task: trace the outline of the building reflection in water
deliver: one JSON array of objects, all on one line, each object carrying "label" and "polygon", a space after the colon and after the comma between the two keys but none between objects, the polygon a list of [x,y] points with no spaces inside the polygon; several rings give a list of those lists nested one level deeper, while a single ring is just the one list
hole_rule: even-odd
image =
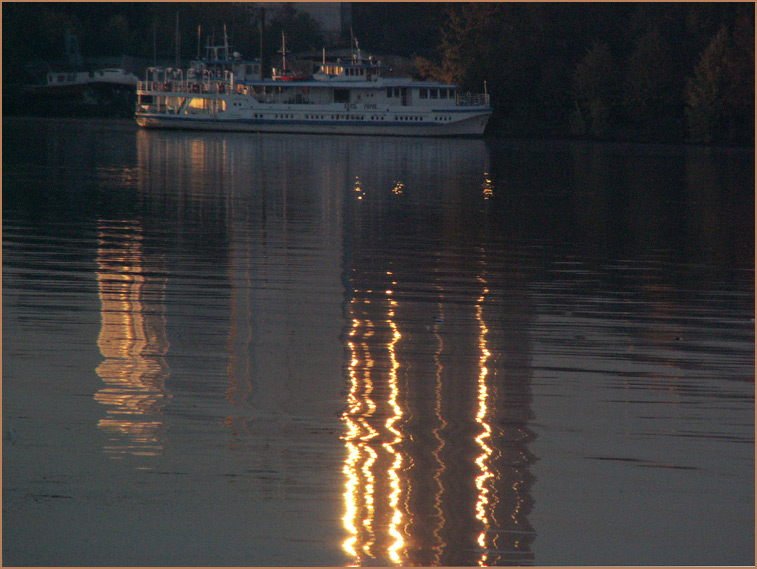
[{"label": "building reflection in water", "polygon": [[164,384],[169,372],[164,358],[168,350],[164,300],[166,279],[159,262],[148,263],[143,247],[141,226],[135,221],[114,222],[100,221],[98,227],[97,278],[101,309],[101,328],[97,343],[105,360],[96,369],[105,386],[95,394],[95,400],[107,407],[106,417],[99,421],[98,427],[110,437],[105,451],[117,459],[125,454],[152,455],[162,453],[161,434],[165,426],[159,415],[170,395]]},{"label": "building reflection in water", "polygon": [[491,284],[483,261],[476,267],[463,268],[454,276],[476,289],[466,291],[447,285],[438,270],[439,280],[423,293],[398,290],[398,284],[415,280],[407,271],[385,270],[382,283],[375,270],[365,281],[353,268],[353,292],[349,304],[349,327],[346,344],[349,353],[347,406],[342,416],[346,431],[344,527],[348,535],[342,547],[356,565],[518,565],[533,562],[531,547],[535,533],[527,518],[531,507],[530,489],[533,479],[528,469],[535,460],[526,447],[534,436],[530,428],[530,349],[527,337],[529,313],[521,293],[502,288],[502,273]]}]

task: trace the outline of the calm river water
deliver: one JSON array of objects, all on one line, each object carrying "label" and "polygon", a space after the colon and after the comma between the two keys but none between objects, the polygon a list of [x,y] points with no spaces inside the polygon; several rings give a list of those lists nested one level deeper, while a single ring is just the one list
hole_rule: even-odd
[{"label": "calm river water", "polygon": [[754,151],[576,143],[150,132],[125,121],[5,119],[3,127],[3,563],[7,565],[311,565],[754,565],[754,368],[755,364]]}]

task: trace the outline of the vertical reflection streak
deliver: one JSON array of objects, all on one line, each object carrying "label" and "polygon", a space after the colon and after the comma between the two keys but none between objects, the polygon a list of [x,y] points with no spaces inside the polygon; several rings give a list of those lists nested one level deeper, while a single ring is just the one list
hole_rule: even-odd
[{"label": "vertical reflection streak", "polygon": [[[388,323],[392,331],[392,339],[388,347],[391,365],[389,376],[389,385],[390,389],[389,404],[393,413],[386,421],[386,428],[395,436],[392,441],[383,445],[394,458],[388,474],[392,491],[389,497],[389,505],[392,512],[392,518],[389,528],[389,534],[396,539],[388,551],[390,559],[395,563],[401,563],[399,552],[405,542],[398,529],[402,519],[402,514],[398,506],[401,489],[398,473],[402,465],[402,455],[394,447],[403,441],[402,433],[393,426],[402,417],[403,413],[397,401],[398,395],[397,371],[399,366],[396,356],[395,347],[401,336],[397,326],[394,321],[396,302],[390,299],[389,303],[391,307],[388,313]],[[386,291],[389,296],[391,291]]]},{"label": "vertical reflection streak", "polygon": [[168,350],[163,301],[165,279],[155,275],[148,277],[141,228],[136,222],[115,223],[100,221],[98,225],[97,275],[98,289],[101,305],[101,328],[98,337],[98,346],[104,360],[95,370],[105,384],[94,396],[95,401],[106,406],[108,417],[98,422],[98,427],[109,435],[125,438],[129,441],[106,445],[104,450],[115,458],[122,454],[145,455],[156,455],[162,452],[159,434],[163,426],[163,421],[146,419],[158,415],[170,396],[164,384],[168,371],[164,358]]},{"label": "vertical reflection streak", "polygon": [[[402,564],[402,551],[405,541],[402,529],[404,518],[400,502],[403,491],[400,473],[406,461],[398,446],[405,440],[398,423],[404,415],[400,402],[400,388],[398,382],[398,370],[400,366],[395,347],[402,336],[394,319],[397,302],[389,299],[385,319],[375,321],[358,317],[361,310],[372,303],[370,299],[354,299],[350,302],[351,326],[346,343],[350,354],[348,369],[349,388],[346,409],[342,415],[346,430],[343,436],[347,453],[343,469],[346,481],[343,495],[345,503],[343,521],[347,536],[341,547],[359,566],[366,559],[386,559],[393,564]],[[370,340],[376,337],[377,327],[390,333],[385,345],[388,367],[377,367],[384,371],[379,378],[382,382],[375,388],[373,351],[376,345]],[[374,389],[379,389],[381,411],[373,398]],[[388,297],[392,291],[386,291]]]},{"label": "vertical reflection streak", "polygon": [[[230,308],[232,316],[227,342],[227,348],[229,355],[229,361],[227,369],[229,380],[229,387],[226,393],[227,400],[236,407],[244,407],[252,391],[252,362],[250,356],[253,339],[253,328],[251,319],[253,282],[252,273],[252,255],[248,236],[243,240],[244,246],[232,251],[229,264],[229,279],[232,291],[230,302]],[[241,287],[237,275],[242,274],[243,282]],[[232,232],[236,229],[232,224]]]},{"label": "vertical reflection streak", "polygon": [[441,457],[445,444],[444,440],[441,434],[447,427],[447,421],[443,418],[442,401],[442,374],[443,368],[440,357],[444,349],[444,342],[440,333],[440,324],[444,319],[443,303],[439,303],[439,316],[434,327],[434,334],[438,343],[438,347],[434,354],[434,360],[436,371],[434,394],[435,402],[434,410],[436,417],[436,425],[432,432],[433,436],[438,443],[432,453],[437,466],[433,476],[437,489],[434,501],[434,516],[437,520],[433,531],[434,543],[430,546],[434,553],[433,566],[441,566],[441,557],[444,549],[445,543],[441,533],[445,525],[445,519],[442,506],[444,499],[444,486],[442,480],[445,469],[445,464]]},{"label": "vertical reflection streak", "polygon": [[[375,541],[375,534],[373,525],[375,516],[374,500],[375,482],[372,467],[376,460],[376,453],[369,445],[369,441],[379,435],[367,420],[376,413],[376,405],[372,398],[373,389],[372,370],[374,363],[371,357],[369,345],[363,341],[360,346],[363,354],[364,369],[363,376],[363,389],[362,402],[356,398],[357,406],[356,411],[359,415],[359,422],[361,429],[359,448],[364,457],[361,471],[363,483],[363,505],[364,511],[361,523],[365,537],[361,549],[364,554],[373,557],[372,547]],[[365,338],[372,337],[374,326],[372,321],[365,320]],[[354,376],[355,384],[359,385],[358,376]],[[355,365],[360,362],[356,358]]]},{"label": "vertical reflection streak", "polygon": [[488,460],[492,453],[492,449],[486,442],[491,436],[491,427],[487,421],[488,388],[486,383],[488,372],[487,364],[491,354],[487,346],[487,339],[488,329],[483,319],[483,304],[489,291],[482,278],[478,277],[479,282],[484,286],[481,296],[477,299],[476,310],[476,317],[479,327],[478,343],[480,352],[479,363],[478,392],[478,412],[476,416],[476,422],[481,426],[481,432],[475,439],[481,450],[481,454],[476,458],[475,462],[480,472],[475,481],[478,494],[475,510],[477,519],[481,522],[482,528],[477,540],[478,545],[483,551],[478,562],[480,566],[487,566],[487,554],[486,535],[489,529],[490,522],[487,511],[490,489],[487,483],[493,476],[488,464]]},{"label": "vertical reflection streak", "polygon": [[[375,414],[376,406],[371,397],[373,390],[371,371],[373,364],[367,343],[356,344],[356,338],[361,328],[366,329],[365,336],[371,335],[372,323],[353,318],[348,343],[351,358],[348,370],[350,388],[347,398],[347,410],[341,415],[347,427],[347,433],[343,436],[348,451],[348,455],[343,469],[347,482],[344,495],[345,507],[343,522],[349,536],[343,543],[343,549],[355,559],[356,564],[361,563],[361,557],[356,548],[359,540],[363,542],[360,550],[368,556],[373,556],[371,549],[375,539],[373,527],[375,482],[372,467],[376,459],[376,453],[367,443],[378,435],[367,419]],[[358,370],[361,365],[365,370],[359,377]],[[357,301],[353,299],[351,309],[355,312],[354,305]]]},{"label": "vertical reflection streak", "polygon": [[375,485],[372,471],[372,467],[376,460],[376,452],[370,447],[364,444],[364,449],[367,455],[362,471],[365,481],[364,503],[365,507],[365,515],[362,523],[366,531],[367,535],[365,543],[362,548],[363,552],[369,556],[373,556],[372,547],[375,540],[373,525],[373,521],[375,517],[374,500]]},{"label": "vertical reflection streak", "polygon": [[[345,505],[345,513],[342,519],[349,536],[343,543],[343,548],[351,557],[357,557],[357,553],[355,549],[355,544],[357,540],[358,531],[355,523],[358,515],[357,508],[357,503],[358,481],[356,473],[356,468],[359,458],[359,450],[357,446],[348,439],[346,443],[348,454],[343,470],[346,477],[346,486],[344,495]],[[348,433],[345,438],[349,437],[353,433]]]},{"label": "vertical reflection streak", "polygon": [[[358,531],[356,524],[358,513],[357,503],[358,499],[358,480],[357,467],[360,456],[360,447],[354,442],[360,438],[360,430],[358,422],[354,421],[353,417],[358,416],[361,406],[358,396],[358,389],[359,385],[356,370],[359,363],[355,343],[352,339],[348,344],[351,357],[349,368],[350,389],[347,398],[347,410],[343,413],[342,417],[347,427],[347,432],[344,436],[345,443],[348,451],[348,455],[343,470],[346,477],[346,487],[344,496],[345,504],[345,513],[343,517],[344,526],[350,536],[343,542],[343,549],[353,557],[358,557],[355,547],[357,541]],[[349,337],[354,338],[360,325],[359,320],[353,318]]]}]

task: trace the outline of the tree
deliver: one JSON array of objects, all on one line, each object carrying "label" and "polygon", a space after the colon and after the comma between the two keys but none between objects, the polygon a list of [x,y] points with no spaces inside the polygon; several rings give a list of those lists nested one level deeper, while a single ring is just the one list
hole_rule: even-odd
[{"label": "tree", "polygon": [[77,37],[82,33],[83,27],[80,21],[75,17],[62,11],[50,10],[43,13],[40,21],[34,24],[38,29],[39,37],[38,52],[44,58],[51,61],[65,61],[65,37],[68,32]]},{"label": "tree", "polygon": [[687,104],[686,113],[690,136],[694,141],[711,142],[716,138],[718,132],[722,130],[725,113],[725,60],[727,31],[724,25],[712,40],[702,55],[700,61],[694,70],[694,76],[688,80],[686,95]]},{"label": "tree", "polygon": [[620,75],[617,63],[608,46],[604,43],[596,42],[576,67],[574,76],[575,120],[577,134],[588,134],[602,138],[610,135],[612,125],[616,117]]},{"label": "tree", "polygon": [[541,66],[534,63],[538,60],[543,33],[540,18],[543,8],[534,8],[529,5],[502,3],[470,3],[450,6],[447,10],[436,61],[420,58],[415,59],[422,75],[444,82],[456,84],[466,90],[482,92],[485,81],[497,116],[506,118],[507,125],[521,124],[537,115],[532,109],[539,101],[536,91],[543,76]]},{"label": "tree", "polygon": [[318,49],[324,45],[324,37],[319,25],[310,15],[303,12],[299,12],[289,3],[282,3],[280,8],[271,20],[270,27],[277,49],[281,49],[281,32],[286,33],[287,51],[293,52]]},{"label": "tree", "polygon": [[623,100],[626,113],[632,124],[643,129],[649,134],[660,129],[669,130],[681,114],[682,99],[674,71],[674,62],[670,45],[658,29],[654,28],[639,39],[636,48],[628,58],[624,81]]},{"label": "tree", "polygon": [[128,21],[124,15],[120,14],[116,14],[109,17],[106,24],[104,37],[108,37],[108,42],[104,48],[109,54],[116,55],[122,55],[131,52],[132,42],[132,33]]},{"label": "tree", "polygon": [[732,35],[732,47],[727,54],[726,63],[729,79],[729,87],[727,97],[727,104],[731,117],[731,141],[736,142],[754,144],[755,114],[755,47],[754,12],[745,12],[736,17]]},{"label": "tree", "polygon": [[694,69],[693,76],[688,79],[686,90],[686,116],[691,140],[708,143],[719,142],[754,141],[754,22],[742,20],[736,24],[732,35],[724,24],[711,40]]},{"label": "tree", "polygon": [[[429,57],[440,40],[440,28],[449,4],[442,4],[430,2],[355,2],[351,6],[353,31],[361,46],[365,46],[368,50],[407,57],[418,55]],[[351,30],[346,30],[348,39]]]}]

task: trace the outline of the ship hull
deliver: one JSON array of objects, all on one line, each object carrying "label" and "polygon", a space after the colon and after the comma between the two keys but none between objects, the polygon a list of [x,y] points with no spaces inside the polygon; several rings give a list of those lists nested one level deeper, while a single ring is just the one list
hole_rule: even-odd
[{"label": "ship hull", "polygon": [[145,128],[242,132],[316,134],[336,134],[382,136],[458,137],[477,137],[482,135],[490,115],[490,112],[473,113],[469,116],[450,123],[438,124],[408,124],[399,122],[376,124],[372,124],[361,121],[348,122],[342,121],[308,121],[298,120],[284,121],[232,118],[224,118],[207,116],[197,117],[137,112],[136,119],[138,125]]}]

